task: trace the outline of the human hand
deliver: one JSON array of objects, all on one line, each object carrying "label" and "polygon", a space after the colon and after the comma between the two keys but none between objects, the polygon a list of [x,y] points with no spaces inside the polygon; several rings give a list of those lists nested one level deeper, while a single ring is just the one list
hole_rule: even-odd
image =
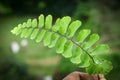
[{"label": "human hand", "polygon": [[107,80],[103,77],[105,76],[101,74],[95,75],[90,75],[86,73],[80,72],[72,72],[72,73],[66,76],[63,80]]}]

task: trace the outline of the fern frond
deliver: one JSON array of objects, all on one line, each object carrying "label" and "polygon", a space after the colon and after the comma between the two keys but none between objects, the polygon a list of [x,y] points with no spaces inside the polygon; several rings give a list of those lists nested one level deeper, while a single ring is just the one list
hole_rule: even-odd
[{"label": "fern frond", "polygon": [[[77,35],[77,39],[73,40],[73,39],[75,36],[75,34],[80,27],[81,25],[81,21],[78,20],[71,22],[71,17],[67,16],[60,19],[60,18],[57,19],[54,25],[52,23],[52,16],[50,15],[48,15],[45,19],[44,15],[41,14],[38,18],[38,20],[36,19],[28,19],[28,21],[23,23],[24,24],[20,24],[11,31],[12,33],[16,35],[20,35],[22,39],[23,38],[27,38],[30,37],[30,39],[33,39],[38,43],[42,41],[43,41],[44,45],[49,47],[50,48],[54,47],[56,48],[56,52],[60,54],[66,58],[69,58],[72,63],[76,64],[81,67],[86,68],[86,71],[91,74],[107,74],[112,68],[112,63],[106,60],[97,58],[100,56],[97,54],[106,53],[109,51],[109,46],[106,44],[99,44],[95,47],[92,46],[99,40],[99,35],[97,34],[92,34],[90,35],[91,32],[91,30],[87,29],[80,30]],[[89,39],[86,40],[86,38],[89,38]]]}]

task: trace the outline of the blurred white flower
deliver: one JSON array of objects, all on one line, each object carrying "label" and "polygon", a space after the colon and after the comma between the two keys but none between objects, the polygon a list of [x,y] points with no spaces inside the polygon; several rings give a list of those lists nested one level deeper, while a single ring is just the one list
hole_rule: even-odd
[{"label": "blurred white flower", "polygon": [[20,47],[18,43],[14,41],[13,43],[12,41],[11,48],[12,52],[14,53],[18,53],[20,49]]},{"label": "blurred white flower", "polygon": [[52,80],[52,76],[46,76],[45,75],[44,80]]},{"label": "blurred white flower", "polygon": [[24,47],[26,47],[28,45],[28,41],[25,39],[24,38],[21,42],[21,46]]}]

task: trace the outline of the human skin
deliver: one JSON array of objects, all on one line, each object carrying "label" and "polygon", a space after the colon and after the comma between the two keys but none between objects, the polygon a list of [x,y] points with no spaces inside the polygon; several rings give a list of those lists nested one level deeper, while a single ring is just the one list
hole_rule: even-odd
[{"label": "human skin", "polygon": [[66,76],[63,80],[106,80],[103,75],[99,74],[100,75],[90,75],[86,73],[80,72],[76,72],[78,71],[74,72],[73,72]]}]

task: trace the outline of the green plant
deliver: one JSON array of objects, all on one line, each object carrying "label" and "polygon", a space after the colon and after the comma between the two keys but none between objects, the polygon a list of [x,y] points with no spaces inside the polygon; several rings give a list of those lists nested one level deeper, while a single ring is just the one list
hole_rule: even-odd
[{"label": "green plant", "polygon": [[[44,19],[44,15],[41,14],[38,19],[39,20],[35,19],[31,20],[32,19],[28,19],[28,21],[23,23],[24,24],[20,24],[11,31],[13,34],[17,35],[21,34],[21,38],[28,38],[30,35],[30,39],[34,39],[37,43],[41,42],[43,40],[44,45],[50,47],[48,48],[56,47],[56,52],[63,55],[65,58],[69,58],[72,63],[76,64],[80,67],[85,68],[88,73],[91,74],[106,74],[112,69],[112,65],[111,62],[108,61],[100,57],[99,58],[100,54],[105,53],[103,54],[108,53],[109,49],[109,46],[106,44],[98,44],[94,47],[93,45],[99,40],[99,35],[97,34],[93,34],[90,35],[91,32],[92,31],[88,29],[78,30],[79,28],[81,25],[81,21],[78,20],[71,22],[71,17],[67,16],[62,18],[58,18],[55,23],[56,24],[52,25],[52,17],[53,16],[49,15],[45,18]],[[75,33],[77,33],[77,29],[78,31],[77,37],[76,35],[75,37]],[[91,38],[87,38],[89,35],[91,36],[89,37]]]}]

